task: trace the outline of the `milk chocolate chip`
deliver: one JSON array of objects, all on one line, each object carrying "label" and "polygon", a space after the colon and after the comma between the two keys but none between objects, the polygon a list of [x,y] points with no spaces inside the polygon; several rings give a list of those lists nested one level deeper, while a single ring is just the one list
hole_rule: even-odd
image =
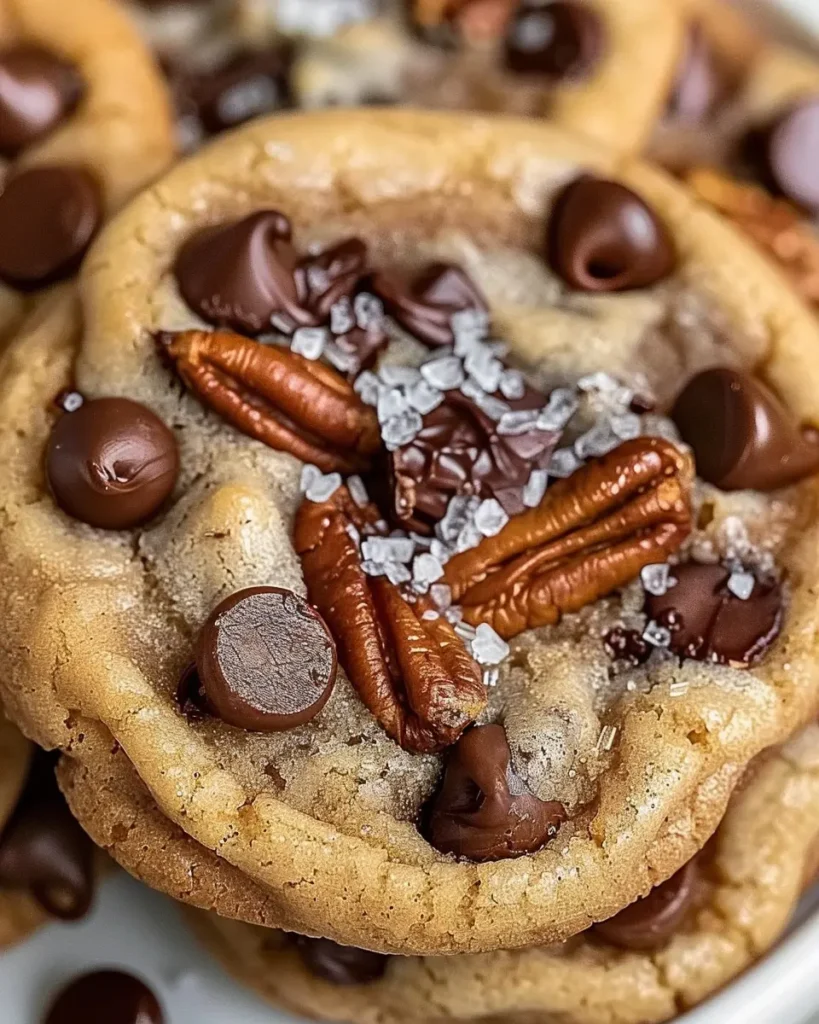
[{"label": "milk chocolate chip", "polygon": [[466,273],[457,264],[435,263],[425,268],[411,283],[406,283],[395,276],[381,273],[374,276],[372,289],[384,302],[387,309],[397,321],[420,340],[431,347],[452,345],[454,341],[452,319],[454,314],[466,311],[486,313],[489,308],[480,290]]},{"label": "milk chocolate chip", "polygon": [[693,378],[678,397],[671,414],[683,439],[694,451],[697,473],[703,479],[726,491],[749,489],[769,491],[791,484],[819,471],[819,438],[815,431],[801,431],[788,411],[779,400],[762,382],[748,374],[723,367],[704,371]]},{"label": "milk chocolate chip", "polygon": [[84,916],[90,908],[94,891],[94,865],[93,844],[70,813],[56,783],[53,758],[39,751],[34,760],[23,792],[14,812],[0,835],[0,887],[29,892],[49,915],[64,920],[75,920]]},{"label": "milk chocolate chip", "polygon": [[293,940],[304,964],[313,975],[332,984],[343,986],[366,984],[379,980],[385,974],[389,958],[385,955],[354,947],[344,946],[327,939],[318,939],[294,935]]},{"label": "milk chocolate chip", "polygon": [[83,403],[75,412],[64,414],[54,423],[46,450],[46,474],[55,501],[66,513],[90,525],[105,529],[127,529],[141,524],[156,513],[172,492],[179,471],[179,455],[174,435],[151,410],[126,398],[103,398]]},{"label": "milk chocolate chip", "polygon": [[436,849],[475,861],[489,861],[515,857],[538,850],[555,835],[559,826],[566,818],[565,808],[559,803],[542,801],[529,791],[521,778],[514,773],[510,763],[510,750],[504,729],[500,724],[474,727],[464,735],[450,752],[441,789],[433,800],[428,826],[429,840]]},{"label": "milk chocolate chip", "polygon": [[127,973],[115,970],[105,970],[84,975],[74,980],[60,992],[50,1007],[44,1020],[44,1024],[164,1024],[165,1018],[157,998],[144,982]]},{"label": "milk chocolate chip", "polygon": [[572,287],[588,292],[613,292],[649,287],[668,277],[675,270],[676,256],[674,243],[665,225],[645,202],[631,190],[616,182],[585,175],[568,186],[556,200],[548,228],[547,251],[553,271]]},{"label": "milk chocolate chip", "polygon": [[505,42],[505,63],[512,71],[523,74],[540,74],[557,81],[578,80],[589,76],[599,62],[604,52],[605,30],[601,16],[592,5],[576,0],[556,0],[546,4],[532,0],[523,0],[510,23]]},{"label": "milk chocolate chip", "polygon": [[815,212],[819,211],[819,180],[815,170],[819,161],[819,95],[802,100],[786,108],[770,123],[752,131],[744,141],[745,155],[762,181],[771,191]]},{"label": "milk chocolate chip", "polygon": [[655,888],[645,897],[638,900],[609,920],[596,925],[595,932],[606,941],[623,949],[638,951],[653,951],[665,945],[673,936],[696,901],[699,878],[698,858],[695,858],[668,880]]},{"label": "milk chocolate chip", "polygon": [[100,187],[95,177],[83,167],[66,165],[34,166],[15,174],[7,181],[0,196],[0,279],[22,289],[36,289],[69,276],[77,267],[103,219],[103,201]]},{"label": "milk chocolate chip", "polygon": [[20,44],[0,53],[0,154],[11,159],[24,148],[38,141],[60,124],[75,108],[83,93],[83,83],[77,71],[70,63],[42,48],[31,44]]},{"label": "milk chocolate chip", "polygon": [[647,594],[645,610],[648,617],[669,630],[671,637],[670,650],[683,657],[746,668],[759,662],[781,631],[783,607],[781,588],[775,581],[757,579],[744,572],[734,573],[719,565],[709,565],[690,562],[673,567],[672,574],[677,583],[661,595]]},{"label": "milk chocolate chip", "polygon": [[337,668],[335,643],[321,616],[307,601],[290,591],[274,587],[256,587],[238,591],[219,604],[202,627],[196,645],[196,663],[207,703],[210,709],[227,723],[249,731],[281,731],[309,722],[323,709],[334,686]]},{"label": "milk chocolate chip", "polygon": [[175,274],[181,294],[190,308],[206,320],[218,326],[229,326],[243,333],[258,334],[271,329],[271,316],[276,313],[288,313],[299,304],[294,272],[300,258],[291,243],[291,226],[284,214],[268,210],[255,213],[237,222],[205,229],[187,241],[177,256]]}]

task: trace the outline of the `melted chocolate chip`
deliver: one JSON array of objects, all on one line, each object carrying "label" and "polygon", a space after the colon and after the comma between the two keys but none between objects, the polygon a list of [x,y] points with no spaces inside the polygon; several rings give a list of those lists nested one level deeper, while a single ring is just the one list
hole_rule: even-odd
[{"label": "melted chocolate chip", "polygon": [[205,229],[188,240],[179,252],[174,269],[180,291],[189,308],[216,326],[227,326],[249,334],[258,334],[271,329],[271,317],[275,314],[288,313],[298,306],[298,294],[294,274],[299,257],[291,242],[291,226],[284,214],[268,210],[255,213],[237,222]]},{"label": "melted chocolate chip", "polygon": [[83,83],[76,69],[63,59],[35,45],[21,44],[0,53],[0,153],[7,158],[13,158],[24,148],[40,140],[62,122],[75,108],[83,94]]},{"label": "melted chocolate chip", "polygon": [[103,216],[103,201],[99,185],[93,174],[81,167],[57,165],[32,167],[15,174],[7,181],[0,197],[0,279],[22,289],[35,289],[69,276],[77,267],[101,223]]},{"label": "melted chocolate chip", "polygon": [[53,426],[46,450],[46,474],[55,501],[68,514],[81,521],[103,529],[127,529],[141,524],[156,513],[172,492],[179,471],[179,455],[174,435],[151,410],[126,398],[103,398],[85,402],[75,412],[63,414]]},{"label": "melted chocolate chip", "polygon": [[669,102],[668,113],[673,120],[695,126],[706,120],[728,93],[730,86],[715,54],[714,50],[699,24],[695,24],[690,27],[682,60]]},{"label": "melted chocolate chip", "polygon": [[300,303],[320,321],[326,320],[330,315],[333,306],[343,299],[350,298],[356,290],[359,283],[367,271],[367,248],[365,243],[357,238],[349,238],[315,255],[304,257],[298,264],[296,275]]},{"label": "melted chocolate chip", "polygon": [[384,976],[389,962],[388,956],[354,947],[343,946],[327,939],[319,939],[293,935],[293,940],[304,964],[313,975],[332,984],[344,986],[367,984],[378,980]]},{"label": "melted chocolate chip", "polygon": [[742,142],[743,155],[763,184],[773,192],[815,212],[819,211],[819,180],[815,172],[819,157],[819,95],[803,99],[784,110],[770,123],[753,129]]},{"label": "melted chocolate chip", "polygon": [[[458,494],[482,498],[495,497],[510,517],[524,511],[523,492],[533,469],[546,469],[560,434],[556,431],[545,430],[534,424],[519,433],[499,434],[497,421],[487,414],[476,401],[456,389],[445,393],[445,402],[423,417],[423,426],[411,443],[388,454],[389,515],[399,525],[427,534],[445,515],[450,499]],[[541,409],[546,401],[542,394],[526,385],[523,398],[505,401],[512,412]]]},{"label": "melted chocolate chip", "polygon": [[645,897],[638,900],[609,920],[595,926],[595,932],[606,941],[623,949],[638,951],[651,951],[662,947],[672,938],[696,902],[698,885],[700,876],[696,857],[668,880],[655,888]]},{"label": "melted chocolate chip", "polygon": [[39,751],[33,762],[26,785],[16,808],[0,835],[0,886],[11,889],[28,891],[49,915],[64,920],[76,920],[85,915],[90,907],[94,893],[93,845],[71,814],[57,786],[53,758]]},{"label": "melted chocolate chip", "polygon": [[542,801],[528,790],[523,780],[514,773],[510,761],[510,750],[503,727],[499,725],[473,727],[451,748],[441,789],[433,799],[429,816],[428,833],[431,844],[438,850],[475,861],[489,861],[514,857],[538,850],[555,835],[560,824],[567,819],[562,804]]},{"label": "melted chocolate chip", "polygon": [[384,302],[386,307],[399,323],[420,340],[431,347],[452,345],[454,341],[452,318],[455,313],[466,311],[487,313],[488,305],[480,290],[461,268],[454,264],[436,263],[427,266],[409,285],[392,275],[376,274],[373,281],[373,290]]},{"label": "melted chocolate chip", "polygon": [[683,657],[746,668],[760,661],[778,636],[782,626],[783,600],[780,586],[776,582],[756,579],[750,597],[744,600],[727,588],[731,572],[721,566],[686,563],[673,568],[673,576],[678,582],[663,595],[646,595],[646,613],[648,617],[667,627],[671,634],[670,650]]},{"label": "melted chocolate chip", "polygon": [[289,83],[289,74],[292,61],[292,49],[286,42],[261,50],[245,49],[232,53],[228,59],[216,67],[201,71],[169,67],[168,76],[175,100],[182,131],[191,148],[205,137],[218,134],[256,117],[292,107],[292,100]]},{"label": "melted chocolate chip", "polygon": [[321,616],[309,603],[290,591],[274,587],[255,587],[236,592],[219,604],[201,629],[196,646],[196,662],[209,707],[227,723],[249,731],[283,731],[311,721],[324,707],[334,686],[337,668],[335,643]]},{"label": "melted chocolate chip", "polygon": [[800,431],[792,416],[779,400],[762,382],[748,374],[726,368],[714,368],[702,372],[692,379],[677,399],[671,415],[683,439],[694,451],[697,473],[703,479],[726,491],[748,489],[771,491],[795,482],[819,471],[819,439],[815,431]]},{"label": "melted chocolate chip", "polygon": [[43,1024],[164,1024],[164,1015],[156,997],[143,981],[121,971],[107,970],[83,975],[76,979],[60,992],[48,1010]]},{"label": "melted chocolate chip", "polygon": [[661,281],[673,273],[676,263],[675,246],[667,228],[648,205],[632,191],[617,182],[584,176],[568,186],[557,199],[549,223],[547,243],[548,257],[555,273],[572,287],[588,292],[613,292],[648,287]]},{"label": "melted chocolate chip", "polygon": [[592,5],[574,0],[559,0],[546,4],[525,0],[518,8],[508,27],[504,50],[506,66],[515,73],[544,75],[556,81],[578,80],[588,77],[598,64],[605,49],[605,27],[600,14]]}]

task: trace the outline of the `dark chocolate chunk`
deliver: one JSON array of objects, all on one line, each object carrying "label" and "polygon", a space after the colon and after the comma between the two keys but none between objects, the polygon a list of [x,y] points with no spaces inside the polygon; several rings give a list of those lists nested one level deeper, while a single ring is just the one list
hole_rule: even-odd
[{"label": "dark chocolate chunk", "polygon": [[726,491],[749,489],[769,491],[791,484],[819,471],[819,437],[815,431],[802,431],[778,398],[760,381],[749,374],[723,367],[703,371],[689,382],[677,399],[671,415],[683,439],[694,451],[697,473],[703,479]]},{"label": "dark chocolate chunk", "polygon": [[378,980],[384,976],[389,962],[388,956],[354,947],[340,945],[329,939],[319,939],[293,935],[293,940],[304,964],[311,974],[329,983],[342,986],[367,984]]},{"label": "dark chocolate chunk", "polygon": [[[533,470],[546,469],[561,432],[538,427],[535,419],[528,427],[516,433],[503,434],[498,431],[499,423],[484,411],[475,399],[466,396],[459,390],[446,391],[444,403],[423,417],[423,426],[411,443],[388,454],[389,515],[399,525],[427,534],[443,517],[450,501],[456,494],[497,499],[509,517],[524,512],[523,492]],[[545,396],[526,385],[522,399],[505,400],[512,413],[540,409],[546,404]]]},{"label": "dark chocolate chunk", "polygon": [[815,172],[819,156],[819,96],[804,98],[783,110],[770,123],[753,128],[742,142],[742,156],[766,187],[776,194],[787,198],[814,213],[819,212],[819,180]]},{"label": "dark chocolate chunk", "polygon": [[271,316],[291,312],[299,306],[295,272],[300,257],[291,243],[290,221],[278,211],[268,210],[255,213],[239,221],[205,229],[188,240],[179,252],[174,269],[180,292],[190,308],[206,320],[219,326],[231,327],[244,333],[257,334],[271,330]]},{"label": "dark chocolate chunk", "polygon": [[238,591],[220,603],[202,627],[196,645],[196,662],[208,706],[227,723],[249,731],[283,731],[311,721],[324,707],[334,686],[337,668],[336,645],[321,616],[307,601],[290,591],[274,587],[256,587]]},{"label": "dark chocolate chunk", "polygon": [[590,176],[583,176],[563,190],[555,202],[548,227],[546,247],[549,260],[555,273],[573,288],[591,292],[612,292],[649,287],[665,279],[674,271],[676,264],[675,245],[666,226],[639,196],[619,183]]},{"label": "dark chocolate chunk", "polygon": [[351,297],[366,273],[368,256],[366,244],[360,239],[351,237],[317,254],[302,258],[296,270],[297,285],[301,304],[323,322],[329,317],[333,306],[340,301]]},{"label": "dark chocolate chunk", "polygon": [[94,845],[71,814],[58,788],[54,773],[54,757],[38,751],[33,761],[25,787],[15,810],[0,835],[0,887],[29,892],[49,915],[64,920],[75,920],[84,916],[91,906],[94,892]]},{"label": "dark chocolate chunk", "polygon": [[489,861],[515,857],[538,850],[557,833],[557,829],[566,818],[565,808],[559,803],[542,801],[529,791],[522,779],[514,773],[510,761],[510,750],[504,729],[499,724],[471,728],[450,751],[441,788],[433,799],[428,824],[428,838],[436,849],[475,861]]},{"label": "dark chocolate chunk", "polygon": [[6,182],[0,197],[0,279],[22,289],[36,289],[69,276],[76,270],[103,219],[103,200],[99,182],[84,167],[64,165],[32,166],[15,174]]},{"label": "dark chocolate chunk", "polygon": [[595,69],[604,53],[605,45],[605,27],[600,13],[590,4],[576,0],[555,0],[547,4],[525,0],[519,6],[508,27],[504,50],[506,67],[517,73],[543,75],[555,81],[575,81],[588,77]]},{"label": "dark chocolate chunk", "polygon": [[184,139],[189,140],[191,148],[205,137],[216,135],[256,117],[289,108],[293,105],[288,76],[292,62],[292,47],[283,42],[264,49],[243,49],[233,53],[223,62],[214,67],[203,70],[169,67],[167,71]]},{"label": "dark chocolate chunk", "polygon": [[725,99],[730,89],[730,84],[707,37],[699,24],[693,24],[689,30],[683,56],[668,104],[668,115],[675,121],[696,126],[707,120],[715,111],[720,102]]},{"label": "dark chocolate chunk", "polygon": [[164,1024],[165,1018],[157,998],[144,982],[129,974],[116,970],[104,970],[80,976],[64,988],[53,1001],[44,1019],[44,1024]]},{"label": "dark chocolate chunk", "polygon": [[74,412],[62,414],[53,426],[46,450],[46,474],[55,501],[66,513],[83,522],[105,529],[128,529],[143,523],[156,513],[173,491],[179,468],[179,453],[173,433],[149,408],[125,398],[103,398],[85,402]]},{"label": "dark chocolate chunk", "polygon": [[783,600],[780,586],[775,581],[755,579],[752,592],[745,600],[728,588],[731,571],[719,565],[707,565],[690,562],[673,567],[672,573],[677,582],[662,595],[647,594],[645,609],[648,617],[669,629],[671,636],[670,650],[683,657],[746,668],[760,661],[778,636],[782,626]]},{"label": "dark chocolate chunk", "polygon": [[83,94],[83,82],[75,67],[60,57],[36,45],[21,44],[0,52],[0,154],[11,159],[26,147],[40,140],[55,128],[75,109]]},{"label": "dark chocolate chunk", "polygon": [[400,324],[424,343],[432,347],[453,345],[452,317],[456,313],[466,311],[487,313],[488,305],[480,290],[466,273],[457,265],[441,263],[428,265],[410,284],[393,275],[381,273],[374,276],[373,290],[384,302],[387,309]]},{"label": "dark chocolate chunk", "polygon": [[651,951],[662,947],[672,938],[696,902],[700,877],[698,858],[694,858],[666,882],[656,887],[645,897],[638,900],[609,920],[595,925],[595,933],[606,941],[621,948],[636,951]]}]

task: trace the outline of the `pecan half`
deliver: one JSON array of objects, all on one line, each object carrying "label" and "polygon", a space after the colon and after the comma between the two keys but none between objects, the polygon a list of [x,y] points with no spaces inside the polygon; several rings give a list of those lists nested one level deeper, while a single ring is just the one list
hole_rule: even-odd
[{"label": "pecan half", "polygon": [[744,232],[769,256],[774,259],[805,299],[815,305],[819,305],[819,240],[812,225],[799,210],[784,200],[772,197],[763,188],[742,183],[707,169],[699,169],[690,174],[688,180],[695,193]]},{"label": "pecan half", "polygon": [[481,671],[445,618],[423,619],[423,605],[409,603],[394,584],[383,578],[364,574],[356,535],[379,534],[379,513],[375,505],[357,506],[346,487],[340,487],[325,503],[304,502],[296,515],[294,543],[301,560],[309,598],[325,619],[337,643],[339,659],[360,697],[388,734],[407,750],[425,753],[439,751],[455,742],[467,726],[475,720],[487,702]]},{"label": "pecan half", "polygon": [[162,333],[158,339],[180,377],[199,399],[241,431],[277,450],[285,451],[326,471],[353,472],[366,466],[381,444],[376,412],[363,403],[353,389],[335,370],[282,348],[264,345],[231,332],[190,330],[177,333]]},{"label": "pecan half", "polygon": [[525,629],[555,624],[564,613],[576,611],[632,580],[646,564],[663,561],[683,543],[691,528],[689,493],[693,477],[692,460],[673,444],[658,438],[639,438],[622,444],[609,454],[590,463],[548,489],[539,507],[511,519],[497,535],[486,539],[476,548],[453,557],[447,565],[444,579],[452,589],[453,599],[462,605],[464,618],[473,625],[487,621],[504,639],[514,637]]}]

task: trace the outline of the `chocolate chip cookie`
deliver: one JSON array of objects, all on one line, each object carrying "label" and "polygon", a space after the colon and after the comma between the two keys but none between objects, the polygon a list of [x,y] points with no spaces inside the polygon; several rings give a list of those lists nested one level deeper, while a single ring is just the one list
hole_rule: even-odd
[{"label": "chocolate chip cookie", "polygon": [[54,775],[55,759],[34,748],[8,720],[0,716],[0,868],[0,950],[19,941],[48,920],[77,920],[87,912],[92,902],[94,885],[94,859],[92,843],[71,815],[58,789]]},{"label": "chocolate chip cookie", "polygon": [[156,68],[129,21],[112,0],[80,0],[69,5],[58,0],[4,0],[0,5],[0,157],[3,169],[3,189],[0,195],[0,335],[11,332],[45,289],[72,276],[106,215],[167,166],[173,154],[172,127],[166,92]]},{"label": "chocolate chip cookie", "polygon": [[280,927],[392,953],[468,952],[559,941],[609,917],[674,873],[707,842],[747,761],[812,718],[817,700],[815,599],[816,319],[774,270],[737,232],[664,175],[532,122],[365,111],[258,121],[179,166],[107,228],[84,265],[82,337],[55,346],[47,329],[15,341],[4,375],[0,428],[8,469],[0,552],[6,578],[0,680],[10,710],[42,744],[61,747],[92,768],[116,740],[165,817],[275,898]]},{"label": "chocolate chip cookie", "polygon": [[612,1021],[637,1024],[665,1021],[707,998],[770,949],[781,935],[803,889],[813,877],[819,824],[819,731],[813,726],[751,770],[750,778],[733,799],[716,835],[705,851],[648,896],[606,922],[564,944],[521,951],[440,958],[391,958],[322,940],[285,934],[197,912],[193,927],[205,945],[230,972],[276,1006],[312,1019],[381,1022],[557,1019],[568,1024],[603,1024]]},{"label": "chocolate chip cookie", "polygon": [[658,4],[652,0],[570,0],[547,4],[514,0],[316,0],[203,0],[190,3],[151,0],[134,5],[147,35],[162,56],[177,100],[182,145],[192,150],[206,138],[256,116],[290,108],[398,104],[529,114],[554,120],[627,152],[644,145],[663,109],[684,41],[685,15],[673,4]]}]

